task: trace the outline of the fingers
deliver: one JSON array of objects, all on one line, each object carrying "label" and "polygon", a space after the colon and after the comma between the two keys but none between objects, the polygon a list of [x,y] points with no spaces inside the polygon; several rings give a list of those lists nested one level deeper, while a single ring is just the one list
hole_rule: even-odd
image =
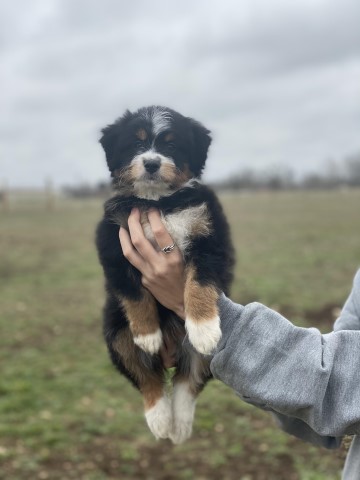
[{"label": "fingers", "polygon": [[150,209],[148,213],[148,217],[150,225],[156,241],[160,248],[161,249],[169,245],[172,245],[174,242],[170,235],[166,229],[161,219],[159,211],[154,209]]},{"label": "fingers", "polygon": [[138,209],[133,209],[128,219],[128,223],[131,240],[132,244],[142,257],[150,261],[154,260],[157,254],[156,250],[155,250],[151,244],[146,238],[143,231],[140,221],[140,213]]},{"label": "fingers", "polygon": [[135,249],[132,244],[129,233],[125,229],[121,227],[119,232],[119,236],[120,242],[122,249],[124,255],[131,264],[136,268],[142,272],[145,266],[145,262],[143,259]]}]

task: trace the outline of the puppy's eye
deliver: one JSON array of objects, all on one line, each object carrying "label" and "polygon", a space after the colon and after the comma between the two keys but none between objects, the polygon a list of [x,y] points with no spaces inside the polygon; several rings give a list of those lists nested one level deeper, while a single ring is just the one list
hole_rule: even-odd
[{"label": "puppy's eye", "polygon": [[149,146],[149,144],[147,140],[144,140],[136,139],[135,144],[134,142],[135,148],[139,151],[145,151]]},{"label": "puppy's eye", "polygon": [[175,144],[175,137],[173,133],[171,132],[167,132],[163,138],[164,146],[165,144],[166,148],[171,150],[175,149],[176,145]]}]

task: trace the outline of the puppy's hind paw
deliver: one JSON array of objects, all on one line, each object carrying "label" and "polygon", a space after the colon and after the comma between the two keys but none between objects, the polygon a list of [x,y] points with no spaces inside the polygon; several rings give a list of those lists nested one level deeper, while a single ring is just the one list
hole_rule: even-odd
[{"label": "puppy's hind paw", "polygon": [[156,332],[144,335],[139,335],[134,338],[134,343],[145,352],[152,354],[158,353],[162,344],[163,336],[162,338],[162,333],[159,328]]},{"label": "puppy's hind paw", "polygon": [[194,394],[191,390],[189,380],[175,383],[173,395],[173,425],[170,438],[174,444],[180,444],[187,440],[191,435],[195,409],[195,403],[196,399]]},{"label": "puppy's hind paw", "polygon": [[172,414],[170,400],[166,397],[162,397],[152,408],[145,412],[146,420],[150,430],[157,439],[169,438],[172,430]]},{"label": "puppy's hind paw", "polygon": [[188,333],[190,342],[199,353],[206,355],[211,354],[216,347],[221,337],[220,318],[217,316],[212,319],[208,320],[195,321],[190,318],[187,318],[185,323]]},{"label": "puppy's hind paw", "polygon": [[187,421],[176,420],[174,423],[173,428],[170,435],[170,438],[173,444],[177,445],[182,443],[184,442],[191,437],[192,431],[192,419],[191,419]]}]

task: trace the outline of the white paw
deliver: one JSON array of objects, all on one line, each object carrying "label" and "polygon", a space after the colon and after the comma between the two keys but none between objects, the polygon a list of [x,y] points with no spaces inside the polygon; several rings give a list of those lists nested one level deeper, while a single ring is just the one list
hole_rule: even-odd
[{"label": "white paw", "polygon": [[210,354],[214,350],[218,343],[221,337],[220,318],[217,316],[211,320],[196,322],[189,318],[186,318],[185,326],[188,332],[190,342],[194,347],[197,351],[203,354]]},{"label": "white paw", "polygon": [[170,438],[174,444],[181,444],[191,436],[192,432],[192,428],[195,410],[195,397],[190,391],[189,384],[186,382],[176,383],[174,387],[173,398],[173,422],[172,431],[170,435]]},{"label": "white paw", "polygon": [[153,407],[145,412],[146,420],[150,430],[157,439],[164,438],[169,438],[172,430],[172,413],[170,401],[168,397],[161,397],[158,401]]},{"label": "white paw", "polygon": [[192,433],[192,429],[193,419],[187,419],[189,420],[181,419],[176,419],[174,423],[172,431],[170,435],[170,437],[171,441],[175,444],[180,444],[189,439]]},{"label": "white paw", "polygon": [[139,335],[134,338],[134,343],[147,353],[154,354],[158,352],[162,344],[162,333],[159,328],[155,333],[144,335]]}]

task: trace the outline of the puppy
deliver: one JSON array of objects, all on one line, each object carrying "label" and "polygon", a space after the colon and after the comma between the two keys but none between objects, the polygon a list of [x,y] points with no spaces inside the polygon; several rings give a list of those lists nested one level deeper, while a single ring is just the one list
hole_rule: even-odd
[{"label": "puppy", "polygon": [[[114,196],[105,203],[105,214],[97,229],[97,248],[105,276],[107,297],[104,309],[104,336],[113,362],[120,372],[126,376],[143,395],[146,421],[156,438],[170,438],[176,445],[191,436],[196,397],[211,377],[209,354],[214,350],[221,336],[220,323],[217,304],[220,292],[227,293],[232,279],[233,253],[228,224],[220,204],[214,193],[199,181],[211,141],[210,132],[199,123],[168,108],[153,106],[140,109],[134,113],[128,111],[113,124],[103,128],[100,142],[105,151],[106,159],[113,181]],[[119,242],[119,226],[127,227],[127,220],[133,206],[140,209],[145,236],[160,250],[153,236],[146,213],[151,207],[160,210],[162,220],[177,247],[166,246],[162,253],[170,258],[172,248],[179,248],[184,258],[186,279],[184,300],[186,317],[185,323],[174,313],[163,306],[142,286],[141,275],[124,257]],[[165,386],[165,373],[159,351],[164,340],[171,340],[177,344],[176,367],[171,396]]]}]

